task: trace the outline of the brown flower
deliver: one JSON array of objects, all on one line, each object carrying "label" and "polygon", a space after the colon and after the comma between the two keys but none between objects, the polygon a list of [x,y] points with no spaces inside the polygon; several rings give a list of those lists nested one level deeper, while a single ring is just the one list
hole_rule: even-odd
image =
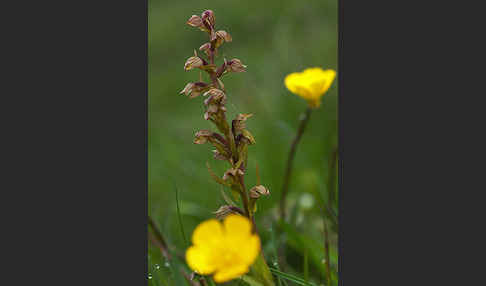
[{"label": "brown flower", "polygon": [[181,94],[185,94],[186,96],[190,96],[190,98],[194,98],[198,96],[208,88],[208,84],[207,84],[203,82],[197,82],[193,83],[188,83],[180,93]]},{"label": "brown flower", "polygon": [[238,114],[238,115],[235,120],[232,121],[233,126],[233,130],[235,133],[239,133],[240,132],[244,129],[246,129],[246,126],[245,121],[253,115],[254,114]]},{"label": "brown flower", "polygon": [[215,212],[213,212],[218,219],[223,219],[227,216],[231,214],[236,214],[243,215],[243,211],[239,208],[235,206],[229,205],[223,205]]},{"label": "brown flower", "polygon": [[236,178],[237,175],[244,175],[244,172],[240,169],[230,168],[225,172],[223,176],[223,180],[228,180],[230,178]]},{"label": "brown flower", "polygon": [[191,26],[195,27],[199,27],[202,26],[203,22],[202,18],[196,15],[192,15],[186,23]]},{"label": "brown flower", "polygon": [[250,189],[250,197],[255,199],[258,198],[263,195],[266,196],[270,194],[269,190],[262,185],[258,185]]},{"label": "brown flower", "polygon": [[215,32],[214,36],[212,40],[216,39],[215,46],[217,48],[223,44],[223,42],[231,42],[232,40],[232,38],[230,34],[223,30],[218,30],[220,31]]},{"label": "brown flower", "polygon": [[196,131],[194,142],[196,144],[204,144],[208,142],[213,135],[213,132],[208,130],[201,130],[197,132]]},{"label": "brown flower", "polygon": [[202,67],[204,64],[203,60],[200,58],[196,56],[191,56],[193,57],[188,58],[184,66],[184,70],[190,70],[194,68]]},{"label": "brown flower", "polygon": [[227,70],[231,72],[245,72],[247,66],[242,64],[242,62],[238,59],[235,58],[227,62]]},{"label": "brown flower", "polygon": [[214,28],[215,23],[215,19],[214,12],[211,10],[205,10],[202,14],[202,20],[204,24],[207,24],[207,28]]}]

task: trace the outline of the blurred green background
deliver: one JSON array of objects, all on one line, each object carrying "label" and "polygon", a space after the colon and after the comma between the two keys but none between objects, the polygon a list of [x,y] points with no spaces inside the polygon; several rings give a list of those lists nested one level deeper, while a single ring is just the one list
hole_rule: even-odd
[{"label": "blurred green background", "polygon": [[[228,93],[227,116],[232,119],[237,113],[254,113],[246,124],[258,143],[249,147],[249,160],[246,178],[247,189],[256,184],[255,167],[257,161],[262,184],[270,190],[271,195],[259,200],[257,218],[264,251],[271,267],[277,261],[273,251],[282,244],[286,249],[287,261],[278,261],[286,271],[317,283],[324,283],[323,220],[322,202],[337,214],[337,200],[329,201],[329,197],[336,197],[336,187],[329,187],[330,167],[331,158],[337,147],[337,79],[323,98],[321,107],[313,112],[305,133],[297,150],[288,201],[292,218],[286,228],[276,226],[276,217],[288,152],[297,128],[299,117],[306,108],[306,102],[286,89],[283,82],[285,75],[311,67],[331,68],[337,70],[338,40],[337,0],[283,1],[279,0],[251,1],[214,0],[210,1],[171,1],[149,0],[148,62],[149,122],[149,214],[155,221],[174,251],[184,251],[190,241],[185,242],[178,220],[175,186],[177,186],[182,224],[188,241],[195,226],[203,220],[212,217],[212,213],[224,202],[220,193],[220,186],[211,179],[206,167],[206,161],[221,177],[228,163],[212,159],[211,145],[196,145],[192,143],[195,133],[201,129],[215,130],[209,121],[203,120],[203,97],[192,99],[178,94],[188,82],[198,80],[199,71],[183,71],[184,61],[207,40],[207,34],[185,24],[191,15],[210,9],[215,13],[217,30],[226,30],[233,38],[233,42],[223,44],[216,64],[222,64],[222,57],[240,59],[247,67],[247,72],[230,74],[222,78]],[[165,262],[158,249],[149,244],[149,285],[186,285],[173,266],[163,267]],[[331,267],[337,272],[337,226],[328,221],[331,228]]]}]

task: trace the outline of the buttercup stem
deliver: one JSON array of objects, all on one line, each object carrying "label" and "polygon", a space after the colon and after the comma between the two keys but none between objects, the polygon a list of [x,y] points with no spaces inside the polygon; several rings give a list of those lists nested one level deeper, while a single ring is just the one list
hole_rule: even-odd
[{"label": "buttercup stem", "polygon": [[287,162],[283,185],[282,190],[280,204],[280,216],[281,220],[285,220],[286,216],[286,198],[288,193],[288,189],[290,182],[291,175],[294,157],[296,152],[296,148],[304,132],[310,117],[312,109],[308,106],[300,121],[300,124],[298,128],[297,134],[292,142]]}]

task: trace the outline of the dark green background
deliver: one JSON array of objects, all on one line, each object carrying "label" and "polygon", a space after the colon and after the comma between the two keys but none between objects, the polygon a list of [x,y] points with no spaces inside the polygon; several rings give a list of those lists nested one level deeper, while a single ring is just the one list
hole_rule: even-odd
[{"label": "dark green background", "polygon": [[[311,67],[317,67],[337,69],[337,0],[315,1],[215,1],[168,1],[149,0],[149,59],[149,213],[157,223],[171,245],[182,251],[188,246],[183,239],[176,212],[175,184],[178,189],[183,227],[188,240],[195,226],[203,220],[212,217],[212,213],[223,203],[220,193],[220,186],[211,179],[205,165],[208,160],[216,174],[222,175],[228,164],[212,159],[211,145],[196,145],[192,143],[195,132],[201,129],[214,129],[210,122],[203,119],[203,97],[191,99],[179,94],[187,82],[198,80],[198,71],[184,71],[183,66],[186,59],[207,40],[207,34],[185,24],[192,14],[200,15],[205,8],[213,10],[216,17],[216,28],[225,30],[233,36],[233,42],[222,45],[217,63],[222,63],[222,57],[239,59],[248,66],[246,73],[233,73],[222,78],[228,93],[228,117],[232,118],[239,113],[253,113],[247,124],[258,144],[249,147],[249,168],[246,178],[247,189],[255,185],[255,165],[258,161],[262,184],[269,188],[272,195],[259,201],[257,216],[266,256],[272,265],[272,241],[278,244],[284,240],[290,241],[287,246],[289,255],[288,272],[304,277],[303,262],[307,251],[311,281],[320,282],[323,278],[322,268],[317,263],[322,257],[322,213],[319,209],[318,197],[327,202],[330,156],[337,146],[337,80],[323,98],[321,107],[314,111],[296,155],[289,199],[290,207],[297,205],[295,219],[291,223],[299,237],[294,237],[288,232],[281,233],[273,228],[276,239],[271,240],[270,230],[276,214],[290,142],[295,134],[299,117],[306,107],[306,102],[286,89],[283,82],[285,75]],[[154,285],[185,285],[172,268],[156,267],[165,263],[156,249],[149,247],[149,271],[154,278],[148,281]],[[298,203],[305,192],[315,197],[312,209],[301,208]],[[335,269],[337,261],[335,227],[332,236],[332,262]],[[297,243],[292,244],[292,239],[309,241],[303,246]]]}]

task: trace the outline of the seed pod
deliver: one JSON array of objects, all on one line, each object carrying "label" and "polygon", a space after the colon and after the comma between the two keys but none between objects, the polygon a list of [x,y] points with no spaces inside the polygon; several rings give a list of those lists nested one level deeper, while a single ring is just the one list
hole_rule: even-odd
[{"label": "seed pod", "polygon": [[246,129],[246,126],[245,121],[253,115],[254,114],[238,114],[237,116],[232,122],[233,131],[235,134],[238,133],[242,132],[243,129]]},{"label": "seed pod", "polygon": [[224,96],[224,92],[216,88],[211,88],[211,89],[207,91],[204,95],[204,96],[208,95],[212,95],[219,98],[220,97]]},{"label": "seed pod", "polygon": [[195,84],[191,82],[189,83],[188,83],[180,93],[181,94],[185,94],[187,96],[190,94],[192,89],[194,85]]},{"label": "seed pod", "polygon": [[234,58],[236,59],[233,59],[228,62],[227,63],[227,70],[231,72],[245,72],[247,66],[242,64],[242,62],[238,59]]},{"label": "seed pod", "polygon": [[198,96],[209,88],[207,83],[202,82],[197,82],[193,83],[188,83],[180,93],[180,94],[184,94],[183,93],[187,96],[190,96],[190,98],[193,98]]},{"label": "seed pod", "polygon": [[205,23],[207,23],[208,27],[214,28],[215,23],[215,19],[214,12],[211,10],[205,10],[202,14],[202,21]]},{"label": "seed pod", "polygon": [[263,195],[266,196],[270,194],[269,190],[262,185],[258,185],[250,189],[250,197],[256,199]]},{"label": "seed pod", "polygon": [[206,54],[207,55],[209,56],[209,51],[211,47],[211,43],[208,42],[204,44],[199,47],[200,52],[201,51],[204,51]]},{"label": "seed pod", "polygon": [[250,145],[257,143],[256,142],[253,136],[247,129],[243,129],[242,131],[241,129],[241,133],[250,143]]},{"label": "seed pod", "polygon": [[207,120],[210,118],[210,114],[207,112],[205,112],[204,115],[204,119]]},{"label": "seed pod", "polygon": [[242,121],[246,121],[249,118],[253,116],[253,114],[245,114],[241,113],[237,115],[236,120]]},{"label": "seed pod", "polygon": [[191,70],[191,69],[200,67],[204,65],[204,63],[202,59],[196,56],[193,56],[189,58],[188,59],[185,63],[184,68],[184,70]]},{"label": "seed pod", "polygon": [[215,43],[215,47],[217,48],[223,44],[223,42],[231,42],[232,40],[232,38],[230,34],[223,30],[218,30],[220,31],[215,32],[214,36],[212,40],[216,40]]},{"label": "seed pod", "polygon": [[214,155],[214,159],[219,160],[228,160],[228,159],[225,155],[221,154],[218,150],[214,150],[212,151]]},{"label": "seed pod", "polygon": [[230,34],[223,30],[220,30],[216,32],[217,37],[222,39],[226,42],[231,42],[232,40],[232,38]]},{"label": "seed pod", "polygon": [[225,172],[223,176],[223,180],[228,180],[230,178],[236,178],[237,175],[244,175],[244,173],[241,169],[237,168],[239,169],[230,168]]},{"label": "seed pod", "polygon": [[204,144],[208,142],[210,137],[212,137],[213,133],[212,131],[206,130],[201,130],[197,132],[196,132],[194,141],[192,141],[196,144]]},{"label": "seed pod", "polygon": [[208,91],[203,94],[203,96],[209,96],[204,102],[205,105],[208,106],[211,104],[216,104],[222,106],[226,103],[226,96],[224,92],[216,88],[210,88]]},{"label": "seed pod", "polygon": [[202,18],[196,15],[192,15],[186,23],[191,26],[195,27],[199,27],[202,26],[203,22]]},{"label": "seed pod", "polygon": [[217,211],[213,212],[218,219],[223,219],[227,216],[231,214],[239,214],[239,215],[243,214],[243,211],[239,208],[235,206],[229,205],[222,205]]}]

